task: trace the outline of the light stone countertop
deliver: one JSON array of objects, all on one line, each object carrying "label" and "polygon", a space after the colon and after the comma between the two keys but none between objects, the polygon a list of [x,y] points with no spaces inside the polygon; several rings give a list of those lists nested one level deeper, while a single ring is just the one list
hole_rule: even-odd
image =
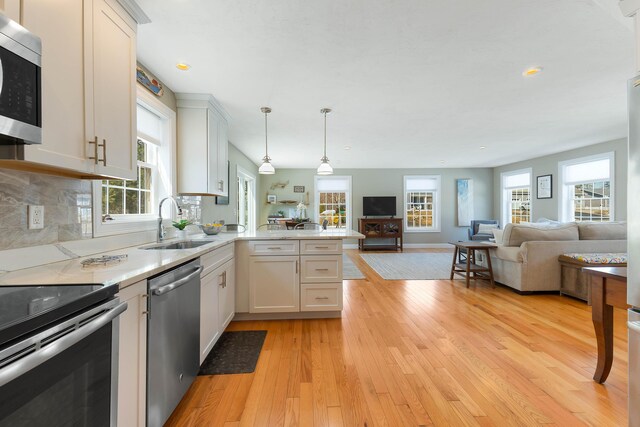
[{"label": "light stone countertop", "polygon": [[[98,257],[102,255],[128,255],[127,259],[111,265],[83,267],[80,262],[89,256],[83,256],[72,259],[4,273],[0,275],[0,286],[33,285],[91,284],[119,285],[120,289],[162,272],[170,268],[201,256],[211,251],[240,240],[272,240],[287,239],[291,240],[314,239],[363,239],[363,235],[352,230],[339,229],[321,230],[295,230],[262,231],[238,233],[221,233],[215,236],[207,236],[203,234],[190,235],[188,240],[205,240],[211,242],[193,249],[157,250],[144,250],[139,248],[158,245],[151,243],[92,254],[90,257]],[[181,241],[176,239],[167,239],[164,243]]]}]

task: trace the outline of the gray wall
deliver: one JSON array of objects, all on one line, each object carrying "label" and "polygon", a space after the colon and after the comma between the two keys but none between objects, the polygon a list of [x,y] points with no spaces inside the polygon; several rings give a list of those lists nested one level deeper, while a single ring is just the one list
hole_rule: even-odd
[{"label": "gray wall", "polygon": [[[441,175],[441,232],[417,233],[405,233],[405,243],[440,243],[467,239],[467,227],[457,227],[456,182],[457,178],[470,178],[474,180],[474,216],[478,219],[492,219],[493,205],[493,172],[491,168],[459,169],[336,169],[334,175],[352,175],[352,229],[357,230],[357,219],[362,216],[362,196],[396,196],[398,217],[403,217],[403,175]],[[277,169],[276,174],[263,176],[258,194],[258,205],[263,207],[258,223],[267,223],[267,216],[281,210],[287,210],[287,206],[266,204],[267,194],[275,194],[279,200],[287,199],[302,200],[307,195],[293,193],[293,185],[304,185],[309,199],[308,216],[312,217],[315,211],[314,200],[314,183],[315,169]],[[284,189],[271,189],[272,184],[288,182]]]},{"label": "gray wall", "polygon": [[[501,188],[501,173],[526,168],[532,168],[532,205],[533,221],[543,218],[558,220],[559,199],[558,162],[602,153],[615,152],[615,183],[614,210],[615,220],[625,220],[627,212],[627,173],[628,151],[626,138],[589,146],[560,153],[501,166],[493,169],[493,182],[495,199],[493,205],[493,214],[495,218],[500,218],[501,208],[500,204]],[[549,199],[536,199],[536,176],[552,174],[553,197]]]},{"label": "gray wall", "polygon": [[202,223],[211,223],[217,220],[223,220],[227,223],[237,223],[237,195],[238,191],[237,174],[237,166],[239,165],[251,173],[256,176],[256,191],[258,191],[256,221],[260,224],[260,201],[259,192],[261,177],[258,173],[258,167],[246,156],[230,143],[229,146],[229,205],[215,205],[215,197],[209,197],[203,196],[201,204],[202,208]]}]

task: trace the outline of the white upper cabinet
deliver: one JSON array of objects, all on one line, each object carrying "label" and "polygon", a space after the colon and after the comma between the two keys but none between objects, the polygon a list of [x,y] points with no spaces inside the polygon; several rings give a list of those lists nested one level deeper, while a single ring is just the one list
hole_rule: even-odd
[{"label": "white upper cabinet", "polygon": [[135,142],[136,138],[135,78],[136,62],[136,23],[115,0],[22,0],[22,25],[42,39],[42,114],[43,144],[26,146],[24,156],[25,168],[56,169],[71,176],[136,178]]},{"label": "white upper cabinet", "polygon": [[228,130],[228,116],[221,106],[211,95],[189,94],[176,94],[178,111],[178,192],[184,194],[214,195],[223,196],[228,195],[228,142],[227,138]]},{"label": "white upper cabinet", "polygon": [[94,173],[94,164],[86,154],[84,79],[84,29],[83,0],[65,0],[53,2],[46,0],[24,0],[22,9],[23,25],[42,39],[42,116],[43,144],[25,146],[25,160],[31,162],[89,173]]},{"label": "white upper cabinet", "polygon": [[100,175],[118,177],[128,179],[135,179],[137,174],[136,143],[136,46],[135,23],[116,2],[104,0],[94,0],[93,5],[93,26],[87,38],[93,36],[92,59],[88,59],[85,71],[86,81],[92,83],[93,91],[87,91],[86,95],[87,138],[94,141],[91,147],[95,147],[95,137],[98,138],[98,160],[96,164],[96,172]]}]

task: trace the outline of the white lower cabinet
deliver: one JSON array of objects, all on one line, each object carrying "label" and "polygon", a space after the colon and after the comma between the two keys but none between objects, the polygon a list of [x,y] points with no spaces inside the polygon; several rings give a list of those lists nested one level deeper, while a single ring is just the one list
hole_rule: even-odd
[{"label": "white lower cabinet", "polygon": [[146,390],[146,368],[147,318],[146,314],[147,306],[147,281],[143,280],[123,289],[119,293],[120,301],[128,303],[128,308],[119,318],[119,355],[118,378],[118,401],[117,426],[145,426]]},{"label": "white lower cabinet", "polygon": [[257,313],[298,312],[300,307],[299,280],[299,257],[295,255],[277,256],[251,256],[249,260],[249,283],[250,293],[249,298],[250,306],[249,313]]},{"label": "white lower cabinet", "polygon": [[[342,242],[338,240],[264,240],[260,241],[250,241],[247,246],[249,295],[249,313],[270,313],[324,311],[341,311],[343,307],[342,284]],[[243,277],[247,277],[244,273],[240,272]]]},{"label": "white lower cabinet", "polygon": [[201,256],[201,264],[204,268],[201,278],[200,319],[200,362],[202,363],[215,344],[226,327],[235,315],[235,267],[233,259],[233,245],[228,245]]},{"label": "white lower cabinet", "polygon": [[219,313],[219,324],[222,333],[233,318],[235,313],[235,265],[233,260],[228,262],[221,268],[223,271],[222,283],[219,284],[218,291]]},{"label": "white lower cabinet", "polygon": [[342,282],[338,283],[301,284],[301,311],[337,311],[342,310],[343,306],[342,292],[343,294]]},{"label": "white lower cabinet", "polygon": [[220,335],[219,317],[219,309],[218,286],[219,277],[216,269],[215,271],[201,278],[200,313],[200,363],[202,363]]}]

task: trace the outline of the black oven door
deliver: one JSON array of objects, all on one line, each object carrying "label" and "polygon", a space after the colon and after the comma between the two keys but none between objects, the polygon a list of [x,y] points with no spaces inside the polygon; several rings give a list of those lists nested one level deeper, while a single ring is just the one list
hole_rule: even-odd
[{"label": "black oven door", "polygon": [[5,364],[0,370],[0,426],[112,426],[116,425],[117,383],[118,317],[126,308],[126,304],[113,300],[56,325],[27,339],[0,351],[0,363]]}]

